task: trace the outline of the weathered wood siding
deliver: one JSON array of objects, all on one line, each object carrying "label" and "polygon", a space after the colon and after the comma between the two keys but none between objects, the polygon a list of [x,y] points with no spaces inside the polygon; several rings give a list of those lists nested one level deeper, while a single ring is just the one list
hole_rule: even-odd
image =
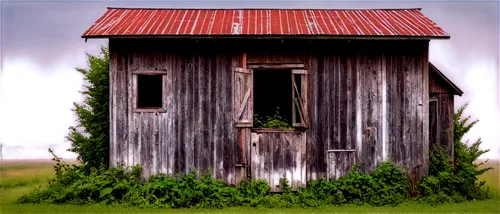
[{"label": "weathered wood siding", "polygon": [[360,164],[360,169],[365,172],[372,171],[381,161],[390,160],[410,170],[415,179],[419,179],[427,170],[428,136],[428,89],[427,60],[428,42],[412,42],[389,45],[382,43],[356,44],[329,47],[325,45],[319,54],[309,54],[306,60],[309,73],[309,105],[310,125],[307,132],[308,164],[308,179],[316,179],[325,176],[327,165],[326,150],[331,149],[355,149],[357,153],[357,160]]},{"label": "weathered wood siding", "polygon": [[280,178],[287,178],[293,191],[298,187],[305,187],[306,183],[306,134],[303,132],[265,132],[263,133],[251,133],[252,145],[251,153],[252,155],[251,177],[257,179],[264,179],[268,181],[272,191],[280,191]]},{"label": "weathered wood siding", "polygon": [[[232,90],[232,67],[241,67],[242,53],[247,51],[247,63],[303,63],[308,73],[308,127],[306,131],[306,179],[326,178],[328,164],[327,149],[355,149],[361,171],[372,171],[381,161],[389,159],[411,170],[417,178],[426,173],[428,145],[428,81],[427,62],[428,41],[319,41],[297,40],[220,40],[184,41],[140,39],[130,40],[110,39],[111,65],[111,163],[123,162],[127,165],[142,164],[145,168],[145,174],[188,172],[193,167],[203,171],[211,167],[215,177],[223,179],[230,185],[252,174],[250,166],[242,166],[242,149],[237,139],[245,140],[245,163],[253,163],[251,128],[235,128],[233,117]],[[132,111],[130,90],[132,90],[131,71],[135,69],[157,69],[167,69],[165,89],[167,93],[167,109],[165,113],[136,113]],[[287,168],[279,168],[277,176]]]},{"label": "weathered wood siding", "polygon": [[327,157],[328,157],[327,168],[327,178],[330,179],[337,179],[343,176],[346,176],[352,169],[355,165],[356,161],[356,150],[328,150]]},{"label": "weathered wood siding", "polygon": [[453,158],[454,156],[454,124],[453,120],[454,110],[454,95],[451,89],[447,88],[445,83],[435,74],[429,71],[429,87],[430,99],[437,100],[437,109],[434,113],[437,117],[435,121],[429,121],[435,123],[430,128],[429,138],[434,142],[430,142],[431,148],[432,150],[433,145],[439,145],[444,147]]},{"label": "weathered wood siding", "polygon": [[[176,173],[188,173],[194,168],[204,173],[209,168],[215,177],[223,179],[227,183],[231,184],[235,183],[235,151],[238,146],[235,140],[236,132],[231,114],[232,104],[232,93],[231,82],[233,66],[238,66],[240,55],[223,54],[200,50],[186,50],[180,46],[162,45],[144,42],[130,42],[110,39],[110,43],[111,102],[111,162],[114,166],[121,161],[128,166],[140,164],[144,167],[144,173],[146,177],[152,174],[163,173],[172,175]],[[133,111],[131,92],[133,89],[132,70],[155,70],[157,69],[167,69],[167,74],[165,90],[167,94],[167,104],[165,113],[137,113]]]}]

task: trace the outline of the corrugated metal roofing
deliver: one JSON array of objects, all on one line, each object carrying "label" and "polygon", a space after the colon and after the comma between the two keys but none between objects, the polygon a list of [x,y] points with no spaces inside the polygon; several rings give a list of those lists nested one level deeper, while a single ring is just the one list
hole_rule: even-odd
[{"label": "corrugated metal roofing", "polygon": [[110,8],[81,36],[85,38],[98,37],[104,38],[130,36],[232,36],[236,35],[251,36],[330,36],[339,37],[343,36],[352,37],[415,37],[438,38],[449,38],[449,35],[434,22],[422,14],[419,9],[164,9],[142,8]]}]

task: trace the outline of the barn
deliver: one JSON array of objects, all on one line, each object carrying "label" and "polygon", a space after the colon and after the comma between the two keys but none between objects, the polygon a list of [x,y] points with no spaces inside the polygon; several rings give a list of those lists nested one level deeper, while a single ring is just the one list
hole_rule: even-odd
[{"label": "barn", "polygon": [[[451,38],[437,24],[422,14],[420,9],[189,9],[165,8],[110,8],[81,36],[86,39],[109,38],[110,63],[110,164],[142,165],[144,177],[160,173],[171,175],[188,173],[195,169],[199,173],[210,173],[230,186],[249,178],[267,180],[273,191],[279,190],[279,178],[288,178],[293,189],[306,185],[307,181],[321,178],[334,179],[344,175],[357,163],[362,172],[369,172],[383,161],[390,160],[407,169],[413,179],[420,179],[427,171],[430,136],[430,106],[442,113],[434,112],[433,117],[446,117],[433,120],[433,142],[446,145],[452,144],[448,121],[452,120],[453,94],[461,91],[434,67],[428,65],[429,40]],[[449,130],[445,134],[435,128]]]}]

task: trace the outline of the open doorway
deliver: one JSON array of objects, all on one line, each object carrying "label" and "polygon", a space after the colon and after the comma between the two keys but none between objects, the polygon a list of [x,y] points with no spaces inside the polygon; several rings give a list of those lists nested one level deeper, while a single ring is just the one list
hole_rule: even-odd
[{"label": "open doorway", "polygon": [[254,70],[253,73],[254,78],[253,82],[254,92],[254,128],[288,128],[292,126],[292,106],[293,102],[292,97],[292,79],[291,70]]}]

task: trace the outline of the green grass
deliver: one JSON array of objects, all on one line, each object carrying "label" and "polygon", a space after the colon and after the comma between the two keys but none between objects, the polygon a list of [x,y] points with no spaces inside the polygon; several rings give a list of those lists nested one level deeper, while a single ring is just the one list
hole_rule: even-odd
[{"label": "green grass", "polygon": [[483,201],[475,201],[457,204],[444,204],[435,207],[414,202],[410,202],[394,207],[374,207],[366,205],[360,206],[347,205],[343,206],[330,206],[319,208],[268,209],[263,209],[239,207],[218,210],[202,209],[144,209],[113,206],[85,205],[87,206],[67,205],[37,204],[16,204],[17,197],[34,189],[45,185],[49,177],[54,176],[51,162],[27,161],[2,163],[0,167],[0,213],[288,213],[286,214],[295,213],[500,213],[500,203],[499,162],[495,161],[490,161],[484,165],[494,167],[494,170],[489,171],[480,178],[485,180],[495,193],[495,197],[491,199]]}]

